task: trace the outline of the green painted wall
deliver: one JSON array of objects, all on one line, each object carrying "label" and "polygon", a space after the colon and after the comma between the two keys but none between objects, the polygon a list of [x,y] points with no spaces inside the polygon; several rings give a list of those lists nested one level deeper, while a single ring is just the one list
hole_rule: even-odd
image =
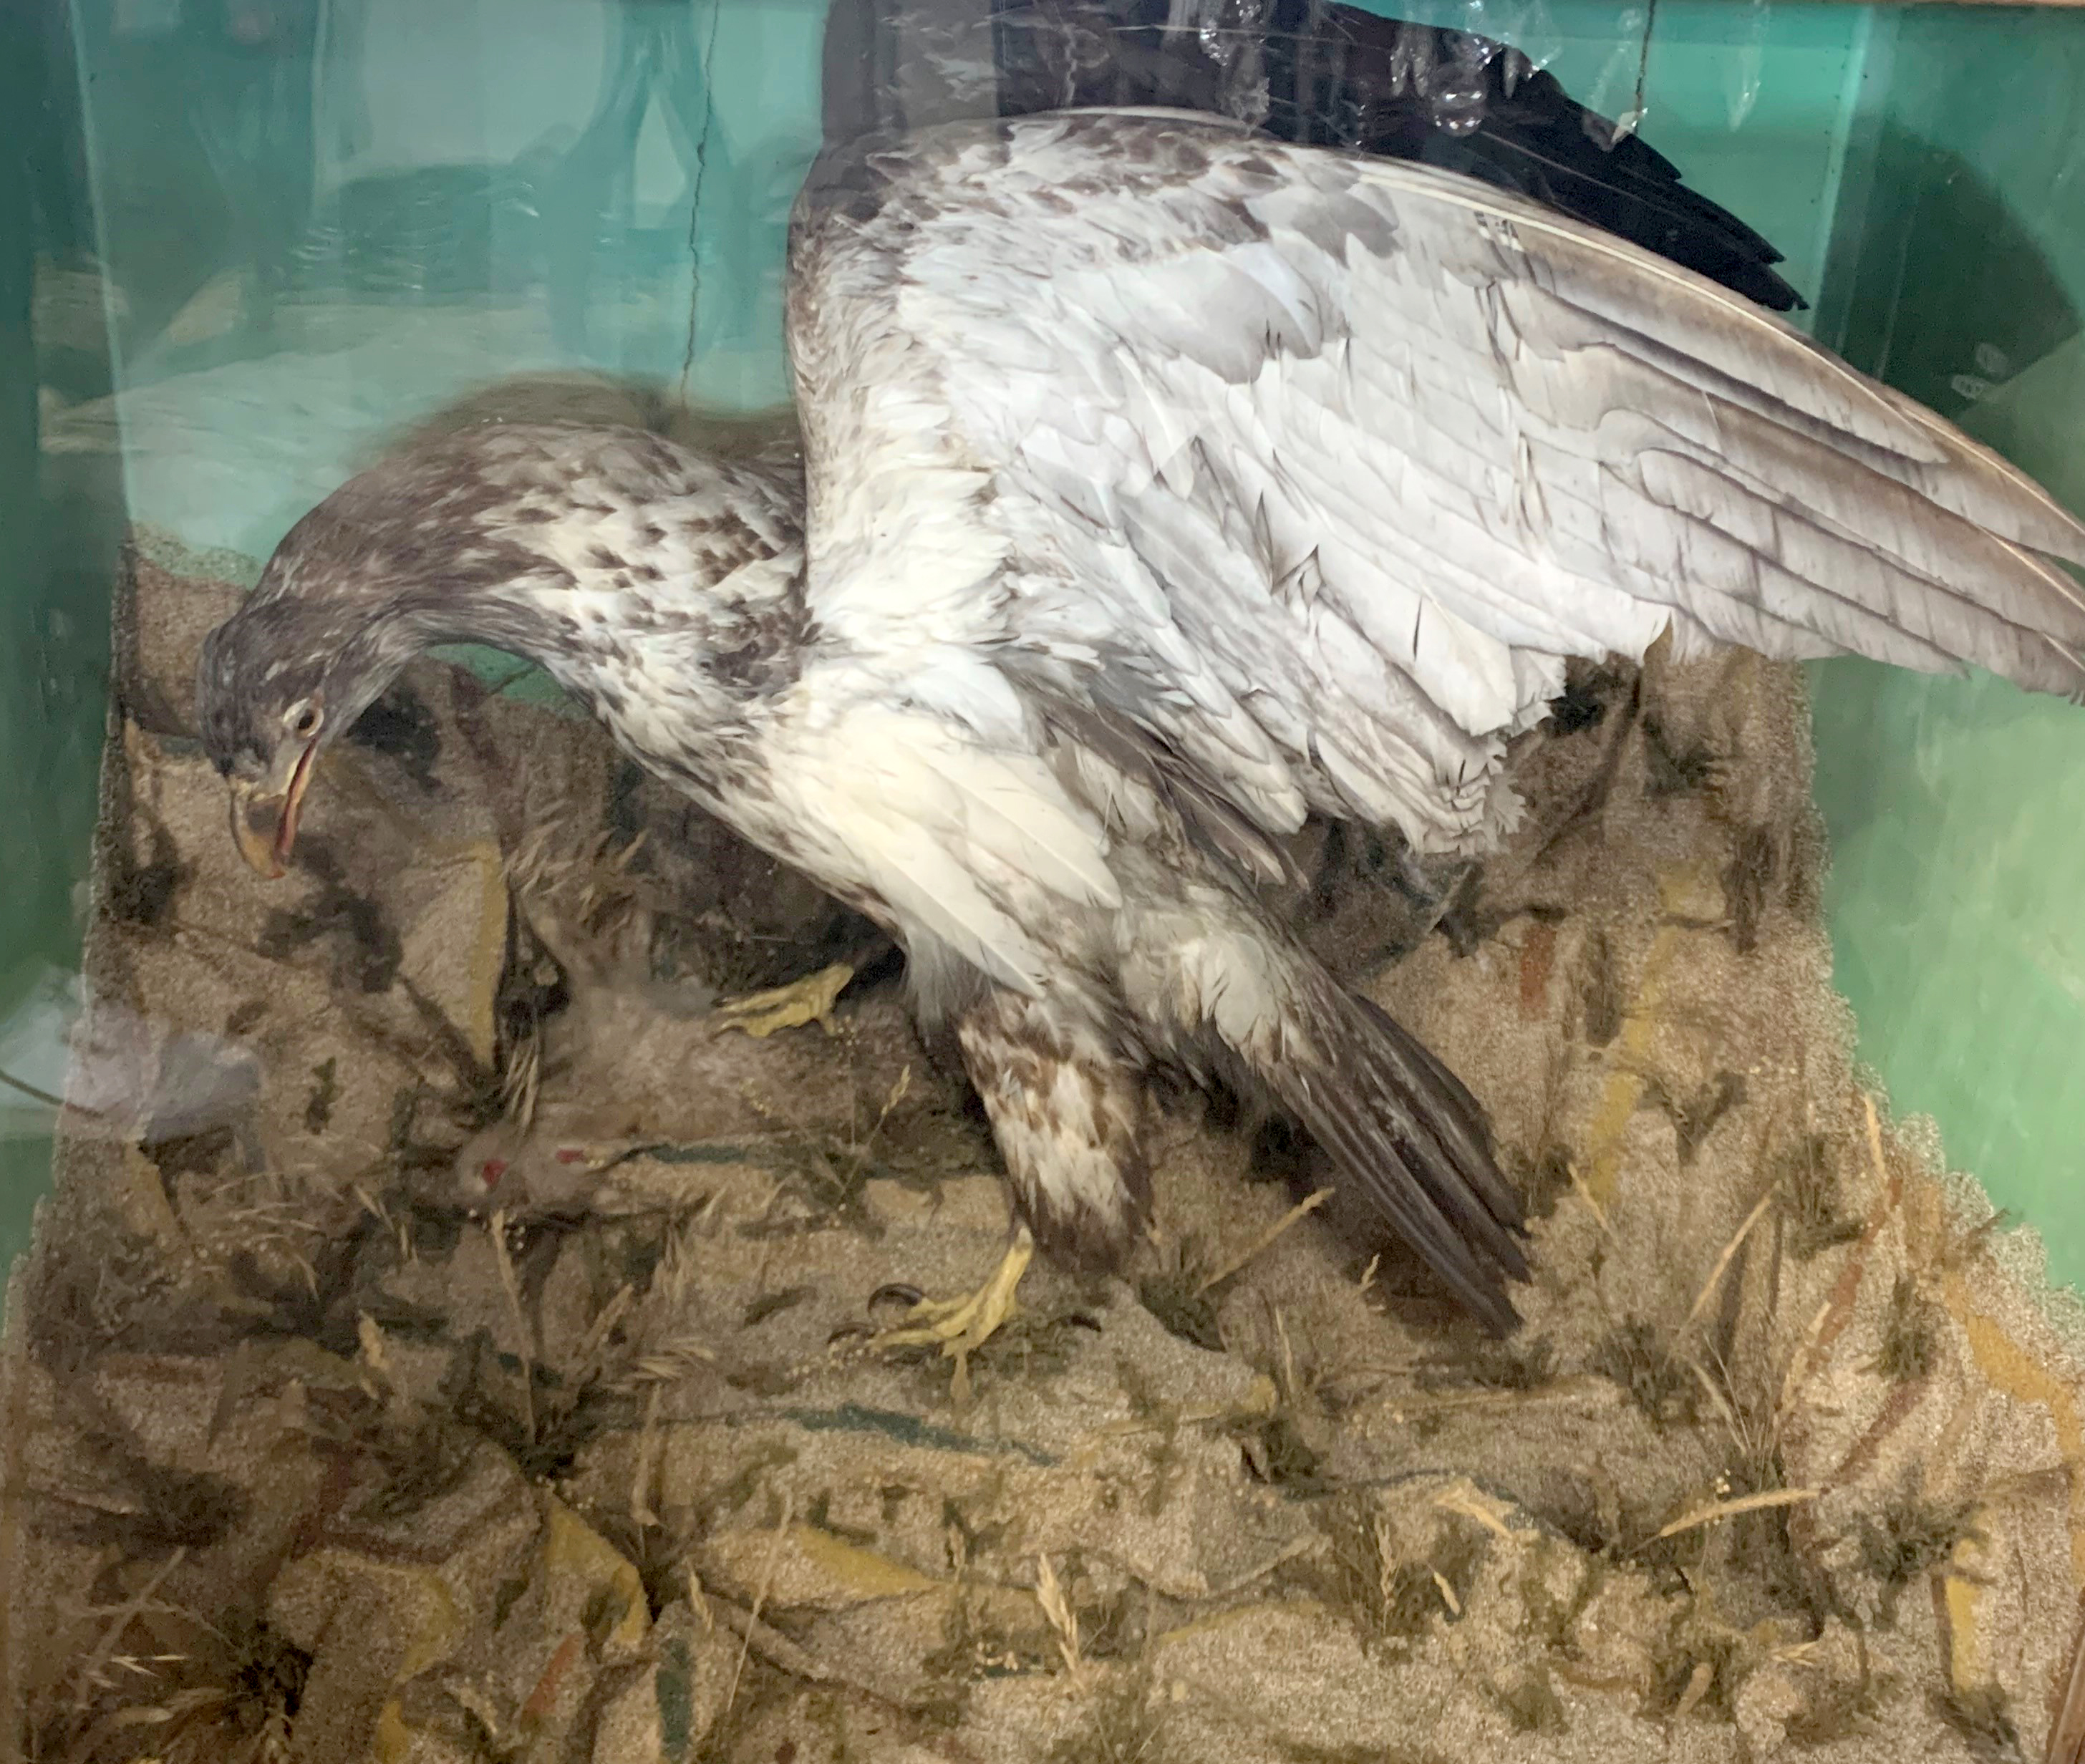
[{"label": "green painted wall", "polygon": [[[1993,681],[1928,680],[1846,661],[1815,668],[1818,795],[1831,833],[1833,863],[1827,897],[1839,982],[1858,1015],[1861,1053],[1887,1082],[1896,1107],[1935,1117],[1951,1164],[1977,1172],[1998,1203],[2042,1229],[2054,1278],[2085,1281],[2085,714]],[[1860,248],[1843,345],[1853,360],[1923,396],[2038,476],[2074,508],[2085,511],[2085,360],[2072,307],[2085,305],[2085,15],[2053,11],[1919,9],[1897,20],[1870,210],[1842,229]]]},{"label": "green painted wall", "polygon": [[[42,303],[36,299],[37,249],[66,264],[87,237],[88,213],[79,149],[76,79],[61,33],[45,34],[36,6],[0,5],[0,1044],[11,1013],[48,973],[77,965],[76,888],[84,876],[93,821],[104,698],[113,526],[39,473],[39,382],[75,398],[106,392],[109,377],[98,313],[54,300],[47,279]],[[32,1130],[42,1113],[0,1086],[0,1275],[27,1240],[29,1205],[48,1177],[50,1143]]]}]

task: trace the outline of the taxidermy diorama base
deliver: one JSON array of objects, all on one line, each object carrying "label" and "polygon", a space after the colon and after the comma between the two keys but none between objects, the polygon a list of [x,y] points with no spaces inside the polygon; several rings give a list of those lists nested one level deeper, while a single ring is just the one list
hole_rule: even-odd
[{"label": "taxidermy diorama base", "polygon": [[[1307,835],[1295,914],[1319,952],[1434,1046],[1485,1102],[1535,1220],[1521,1332],[1485,1340],[1334,1194],[1306,1148],[1184,1094],[1154,1115],[1155,1222],[1127,1281],[1079,1280],[1038,1261],[1010,1322],[970,1353],[869,1343],[903,1312],[889,1291],[970,1286],[1004,1247],[1007,1213],[987,1134],[949,1059],[911,1028],[893,958],[860,923],[623,766],[591,724],[443,664],[420,664],[326,764],[290,879],[264,888],[240,864],[189,710],[195,649],[251,569],[137,536],[125,586],[83,1025],[54,1194],[13,1289],[1,1387],[0,1640],[16,1753],[41,1760],[1144,1760],[2037,1758],[2066,1715],[2085,1562],[2085,1446],[2076,1332],[2042,1291],[2036,1249],[1859,1086],[1822,935],[1803,677],[1751,656],[1586,674],[1522,757],[1526,820],[1505,851],[1431,891],[1380,845]],[[717,999],[794,983],[766,1016],[720,1016]]]}]

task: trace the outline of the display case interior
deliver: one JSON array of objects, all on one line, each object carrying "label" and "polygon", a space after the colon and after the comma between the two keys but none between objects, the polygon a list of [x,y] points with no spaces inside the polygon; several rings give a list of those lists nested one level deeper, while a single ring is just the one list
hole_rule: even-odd
[{"label": "display case interior", "polygon": [[0,21],[11,141],[0,158],[0,1257],[17,1256],[0,1361],[0,1760],[1276,1758],[2079,1757],[2085,1743],[2083,1275],[2085,710],[1996,678],[1724,650],[1575,660],[1510,744],[1521,814],[1491,849],[1446,850],[1321,813],[1280,840],[1255,910],[1468,1086],[1527,1238],[1501,1340],[1285,1113],[1173,1073],[1147,1100],[1151,1211],[1119,1269],[1084,1270],[1044,1245],[1004,1317],[941,1330],[907,1302],[973,1286],[1009,1243],[1008,1161],[958,1034],[919,1020],[889,916],[741,837],[541,666],[489,639],[421,654],[319,757],[261,844],[236,796],[202,659],[304,515],[380,461],[480,459],[535,424],[625,429],[640,460],[713,454],[801,522],[803,439],[831,413],[790,406],[791,208],[820,152],[950,125],[1098,106],[1200,112],[1302,147],[1405,163],[1542,209],[1793,326],[2085,509],[2085,11],[1694,0],[1476,0],[1393,16],[1319,0],[77,0]]}]

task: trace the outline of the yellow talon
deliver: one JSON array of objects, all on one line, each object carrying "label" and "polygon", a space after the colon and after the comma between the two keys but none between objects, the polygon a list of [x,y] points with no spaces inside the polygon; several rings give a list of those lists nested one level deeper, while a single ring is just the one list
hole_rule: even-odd
[{"label": "yellow talon", "polygon": [[816,1022],[830,1035],[837,1032],[832,1013],[839,996],[855,977],[856,970],[851,964],[836,963],[787,985],[720,1002],[712,1011],[719,1029],[738,1028],[754,1038],[764,1038],[779,1031]]},{"label": "yellow talon", "polygon": [[953,1394],[959,1404],[970,1395],[966,1363],[970,1355],[1019,1311],[1014,1292],[1034,1257],[1034,1242],[1027,1227],[1018,1228],[999,1265],[984,1284],[972,1293],[949,1300],[923,1300],[911,1308],[906,1323],[871,1338],[873,1350],[939,1344],[943,1355],[955,1360]]}]

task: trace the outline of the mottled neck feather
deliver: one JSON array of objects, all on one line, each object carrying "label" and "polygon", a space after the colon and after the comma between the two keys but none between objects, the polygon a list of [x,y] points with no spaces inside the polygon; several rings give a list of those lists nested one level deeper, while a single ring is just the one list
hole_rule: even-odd
[{"label": "mottled neck feather", "polygon": [[309,699],[323,708],[328,740],[345,731],[415,655],[445,643],[483,643],[537,662],[600,716],[626,751],[716,804],[760,768],[760,739],[774,702],[796,680],[809,630],[804,592],[804,498],[801,471],[779,460],[733,461],[699,455],[643,431],[495,424],[446,438],[363,473],[301,520],[278,548],[256,592],[213,639],[202,672],[204,698],[216,708],[220,759],[267,764],[281,747],[287,719]]},{"label": "mottled neck feather", "polygon": [[582,508],[552,520],[498,527],[465,545],[454,564],[399,595],[391,617],[397,638],[415,651],[464,642],[499,648],[537,663],[601,719],[622,744],[649,764],[693,781],[719,749],[752,736],[763,702],[796,679],[805,628],[801,546],[793,541],[775,547],[743,532],[723,546],[633,543],[627,519],[609,520]]},{"label": "mottled neck feather", "polygon": [[639,433],[512,426],[455,437],[354,480],[292,531],[245,613],[261,651],[338,656],[329,702],[356,711],[415,655],[444,643],[482,643],[536,661],[597,712],[639,757],[681,774],[703,748],[745,729],[761,702],[794,680],[804,630],[801,474],[786,464],[708,459]]}]

